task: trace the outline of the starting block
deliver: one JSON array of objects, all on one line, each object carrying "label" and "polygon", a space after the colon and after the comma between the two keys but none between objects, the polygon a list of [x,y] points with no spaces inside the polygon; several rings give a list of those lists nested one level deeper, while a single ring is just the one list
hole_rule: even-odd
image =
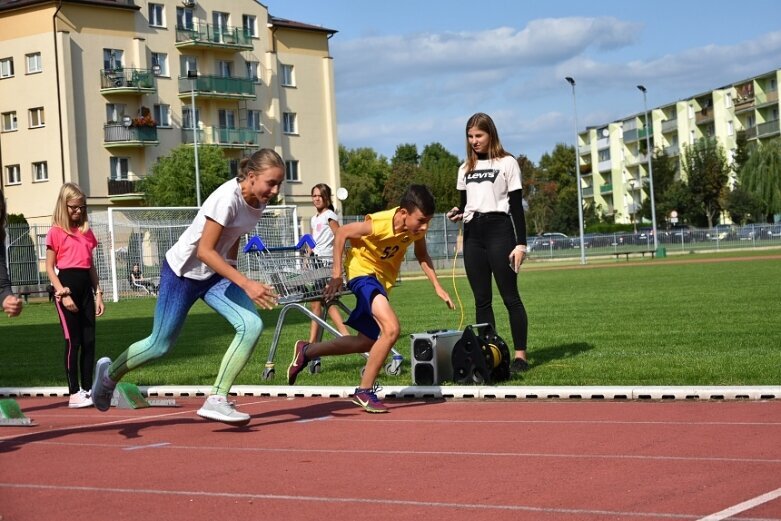
[{"label": "starting block", "polygon": [[0,402],[0,426],[31,426],[35,425],[31,420],[25,416],[16,400],[12,399],[2,399]]},{"label": "starting block", "polygon": [[123,409],[138,409],[152,407],[177,407],[175,399],[149,399],[143,396],[138,387],[131,383],[119,382],[116,387],[112,398],[111,405]]}]

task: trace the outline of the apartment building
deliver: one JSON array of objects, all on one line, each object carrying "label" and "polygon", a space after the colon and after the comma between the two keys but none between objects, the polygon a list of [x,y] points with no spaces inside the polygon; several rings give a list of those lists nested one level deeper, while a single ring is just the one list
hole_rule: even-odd
[{"label": "apartment building", "polygon": [[642,202],[650,196],[647,136],[650,140],[650,150],[663,149],[667,155],[677,158],[680,172],[680,159],[684,145],[691,144],[701,138],[716,137],[730,159],[736,148],[736,133],[744,130],[748,141],[763,141],[780,137],[778,84],[781,80],[781,68],[771,72],[747,79],[659,107],[649,108],[650,124],[646,124],[646,113],[638,113],[620,120],[589,128],[578,134],[578,147],[583,197],[587,204],[597,205],[603,215],[614,217],[616,222],[625,223],[633,222]]},{"label": "apartment building", "polygon": [[0,177],[10,213],[23,213],[30,223],[48,223],[61,183],[77,182],[88,195],[88,203],[94,212],[113,206],[142,206],[144,195],[137,190],[138,181],[150,173],[155,162],[178,146],[219,145],[235,173],[240,159],[261,147],[274,148],[286,161],[286,179],[281,196],[284,203],[300,205],[302,222],[312,214],[310,188],[320,182],[339,187],[338,151],[333,66],[328,41],[337,31],[271,16],[266,6],[254,0],[0,0]]}]

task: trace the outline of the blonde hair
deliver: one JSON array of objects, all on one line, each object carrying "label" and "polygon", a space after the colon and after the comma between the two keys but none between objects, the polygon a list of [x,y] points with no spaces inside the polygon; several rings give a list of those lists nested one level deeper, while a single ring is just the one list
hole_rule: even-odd
[{"label": "blonde hair", "polygon": [[478,160],[477,154],[470,145],[468,135],[470,129],[475,128],[487,133],[489,137],[488,159],[500,158],[512,155],[503,148],[499,138],[497,129],[491,117],[484,113],[476,113],[470,117],[466,124],[466,158],[465,163],[467,172],[472,171],[475,167]]},{"label": "blonde hair", "polygon": [[277,167],[285,171],[284,161],[278,153],[272,149],[264,148],[257,151],[250,156],[242,159],[239,165],[239,173],[236,178],[240,181],[243,181],[251,171],[260,172],[269,168]]},{"label": "blonde hair", "polygon": [[[86,206],[86,196],[77,184],[73,183],[64,183],[61,188],[54,208],[52,219],[52,226],[58,226],[70,234],[71,226],[71,219],[68,210],[68,202],[81,198]],[[86,208],[80,214],[80,219],[77,226],[81,233],[85,233],[89,228],[89,222]]]}]

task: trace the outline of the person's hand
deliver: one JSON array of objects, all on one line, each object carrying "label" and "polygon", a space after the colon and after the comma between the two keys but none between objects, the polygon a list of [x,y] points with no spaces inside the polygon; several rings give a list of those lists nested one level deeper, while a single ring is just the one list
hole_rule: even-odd
[{"label": "person's hand", "polygon": [[463,219],[463,212],[460,211],[458,207],[454,207],[449,211],[447,212],[446,217],[453,222],[457,222]]},{"label": "person's hand", "polygon": [[437,295],[447,304],[448,308],[452,310],[456,308],[452,300],[447,291],[440,287],[441,288],[437,288]]},{"label": "person's hand", "polygon": [[253,300],[260,308],[269,310],[274,308],[277,303],[277,295],[272,285],[264,284],[254,281],[249,281],[249,283],[244,290],[252,301]]},{"label": "person's hand", "polygon": [[342,287],[343,283],[342,277],[332,277],[324,289],[323,293],[323,297],[326,302],[333,300],[340,291]]},{"label": "person's hand", "polygon": [[80,310],[79,309],[69,292],[68,294],[61,297],[61,302],[64,307],[69,311],[76,313]]},{"label": "person's hand", "polygon": [[105,308],[102,295],[102,291],[95,294],[95,304],[96,316],[101,316],[104,314]]},{"label": "person's hand", "polygon": [[23,305],[23,301],[14,295],[8,295],[3,301],[2,306],[5,313],[10,317],[16,317],[21,313]]},{"label": "person's hand", "polygon": [[509,256],[510,267],[512,268],[514,272],[518,273],[519,270],[526,257],[526,245],[517,245],[512,251]]}]

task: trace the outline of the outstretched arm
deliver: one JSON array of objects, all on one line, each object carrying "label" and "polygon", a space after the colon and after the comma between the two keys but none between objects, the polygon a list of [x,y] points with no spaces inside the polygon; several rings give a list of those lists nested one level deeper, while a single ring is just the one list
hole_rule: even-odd
[{"label": "outstretched arm", "polygon": [[414,246],[415,255],[425,275],[434,287],[437,294],[447,305],[451,309],[456,309],[448,293],[441,285],[438,280],[438,278],[426,246],[425,237],[424,237],[415,241]]}]

